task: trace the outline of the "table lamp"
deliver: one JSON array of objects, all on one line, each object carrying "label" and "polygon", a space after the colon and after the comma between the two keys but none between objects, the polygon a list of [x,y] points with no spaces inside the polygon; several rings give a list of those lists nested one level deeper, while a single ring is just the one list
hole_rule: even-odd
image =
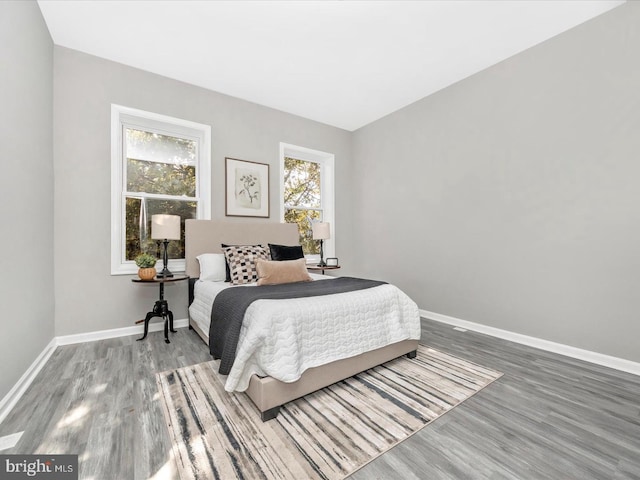
[{"label": "table lamp", "polygon": [[318,266],[322,267],[326,266],[323,255],[323,241],[330,238],[330,224],[327,222],[317,222],[312,225],[312,236],[314,240],[320,240],[320,262]]},{"label": "table lamp", "polygon": [[163,270],[157,274],[157,278],[166,278],[173,277],[173,273],[170,272],[168,268],[168,244],[170,240],[181,240],[180,223],[181,217],[176,215],[158,214],[152,216],[152,231],[151,238],[153,239],[162,240],[164,244],[163,259]]}]

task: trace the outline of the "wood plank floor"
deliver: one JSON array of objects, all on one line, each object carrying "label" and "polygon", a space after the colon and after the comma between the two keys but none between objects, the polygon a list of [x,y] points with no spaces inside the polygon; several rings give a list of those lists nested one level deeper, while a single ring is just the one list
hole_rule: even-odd
[{"label": "wood plank floor", "polygon": [[[455,331],[449,326],[423,319],[423,343],[505,373],[502,378],[412,437],[353,474],[354,479],[640,479],[640,377],[631,375],[475,333]],[[24,431],[18,445],[1,453],[78,453],[80,460],[80,479],[177,479],[155,383],[154,373],[209,360],[207,348],[192,330],[178,329],[169,346],[165,344],[161,332],[153,333],[143,342],[136,342],[132,336],[58,348],[19,403],[0,426],[0,437]]]},{"label": "wood plank floor", "polygon": [[437,479],[640,479],[640,377],[476,333],[454,331],[451,326],[423,319],[422,343],[505,373],[503,377],[458,407],[355,474],[352,478],[360,480],[376,478]]}]

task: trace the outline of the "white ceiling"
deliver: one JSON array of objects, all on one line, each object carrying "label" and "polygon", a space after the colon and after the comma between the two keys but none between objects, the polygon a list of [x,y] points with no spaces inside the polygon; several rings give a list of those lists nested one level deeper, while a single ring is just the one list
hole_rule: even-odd
[{"label": "white ceiling", "polygon": [[191,1],[39,0],[39,4],[55,44],[81,51],[348,130],[354,130],[562,32],[623,3],[619,0],[401,1]]}]

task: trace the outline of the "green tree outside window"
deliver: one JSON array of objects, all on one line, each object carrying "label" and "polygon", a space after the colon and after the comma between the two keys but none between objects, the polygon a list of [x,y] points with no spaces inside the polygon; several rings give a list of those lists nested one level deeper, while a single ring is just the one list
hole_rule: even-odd
[{"label": "green tree outside window", "polygon": [[286,223],[296,223],[299,229],[300,243],[305,254],[319,254],[319,246],[317,241],[313,240],[311,226],[313,222],[322,221],[321,176],[321,167],[319,163],[307,161],[286,157],[284,172],[284,202],[285,208],[284,217]]}]

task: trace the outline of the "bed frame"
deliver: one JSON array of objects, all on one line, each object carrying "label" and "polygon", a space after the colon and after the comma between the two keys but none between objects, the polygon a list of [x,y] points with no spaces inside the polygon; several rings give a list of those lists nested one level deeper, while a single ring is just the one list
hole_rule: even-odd
[{"label": "bed frame", "polygon": [[[282,405],[295,399],[398,357],[406,354],[411,358],[415,356],[419,340],[404,340],[399,342],[349,358],[336,361],[306,370],[297,382],[285,383],[270,377],[261,378],[253,374],[246,392],[261,413],[262,420],[266,421],[276,417]],[[185,226],[186,274],[190,276],[189,287],[189,305],[193,300],[193,286],[200,274],[197,256],[204,253],[222,253],[221,244],[264,244],[271,243],[285,245],[299,245],[298,225],[293,224],[270,222],[233,222],[213,220],[186,220]],[[209,340],[208,332],[203,331],[189,319],[189,328],[194,330],[208,346]]]}]

